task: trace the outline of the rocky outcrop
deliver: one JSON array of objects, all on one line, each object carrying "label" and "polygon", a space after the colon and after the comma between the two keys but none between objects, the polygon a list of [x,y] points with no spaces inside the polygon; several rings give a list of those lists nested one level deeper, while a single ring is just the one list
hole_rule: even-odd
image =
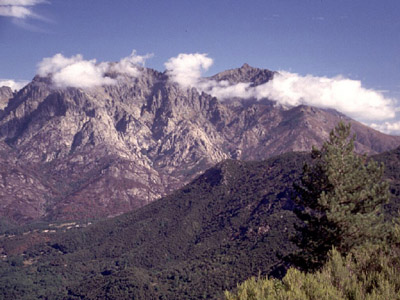
[{"label": "rocky outcrop", "polygon": [[[267,99],[258,101],[234,99],[222,102],[211,96],[191,88],[184,89],[170,82],[166,74],[143,68],[139,77],[135,78],[118,74],[118,84],[83,90],[74,88],[56,89],[52,87],[50,79],[37,77],[11,99],[0,117],[0,140],[3,146],[13,153],[14,158],[3,162],[0,205],[10,208],[1,210],[0,214],[16,221],[24,222],[35,219],[71,219],[113,216],[142,206],[184,185],[206,169],[224,159],[258,160],[289,151],[309,151],[312,145],[320,145],[328,136],[330,130],[342,119],[351,122],[358,137],[356,147],[360,152],[375,153],[394,148],[400,144],[400,138],[383,134],[354,121],[335,111],[303,106],[284,108]],[[275,74],[270,71],[253,68],[245,64],[242,68],[223,72],[214,76],[213,80],[225,80],[232,83],[249,81],[256,85],[268,81]],[[27,200],[32,209],[25,209]],[[12,206],[16,213],[10,213]]]},{"label": "rocky outcrop", "polygon": [[0,110],[2,110],[7,106],[9,99],[11,99],[13,97],[13,93],[11,88],[6,86],[2,86],[1,88],[0,86]]},{"label": "rocky outcrop", "polygon": [[273,78],[273,76],[277,73],[266,69],[261,69],[252,67],[245,63],[242,67],[235,69],[224,71],[213,76],[210,78],[219,81],[227,80],[231,84],[237,84],[235,83],[245,82],[252,83],[252,86],[256,86],[265,83]]}]

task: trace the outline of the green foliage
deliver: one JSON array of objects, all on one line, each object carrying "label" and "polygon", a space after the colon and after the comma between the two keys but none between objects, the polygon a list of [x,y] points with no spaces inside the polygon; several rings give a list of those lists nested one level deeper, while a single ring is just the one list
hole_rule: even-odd
[{"label": "green foliage", "polygon": [[292,257],[292,261],[298,266],[306,270],[317,269],[321,267],[325,261],[329,250],[334,246],[341,254],[345,253],[367,241],[374,241],[384,238],[385,233],[382,210],[383,206],[389,199],[388,183],[382,181],[384,167],[371,159],[367,162],[366,157],[354,153],[354,137],[350,138],[350,125],[340,123],[330,134],[329,140],[325,142],[320,150],[313,149],[312,154],[313,162],[311,166],[305,165],[300,184],[296,186],[298,194],[296,201],[302,208],[295,211],[299,218],[305,222],[305,226],[300,229],[301,234],[296,241],[301,249],[298,255]]},{"label": "green foliage", "polygon": [[400,147],[374,156],[372,158],[377,161],[385,165],[384,176],[389,183],[390,184],[391,200],[388,204],[385,205],[385,217],[389,220],[399,216],[400,208],[400,171]]},{"label": "green foliage", "polygon": [[[291,210],[293,206],[290,196],[293,180],[300,175],[305,154],[289,153],[263,162],[244,162],[228,160],[209,170],[182,189],[137,211],[95,223],[85,228],[72,229],[64,233],[58,232],[45,236],[51,239],[46,245],[37,245],[26,250],[22,260],[33,263],[22,266],[8,264],[7,269],[0,277],[0,298],[8,296],[13,285],[19,288],[11,299],[37,298],[53,286],[47,280],[50,273],[60,277],[56,290],[57,299],[212,299],[222,296],[224,290],[234,288],[237,283],[261,272],[265,275],[274,270],[281,258],[297,248],[288,238],[295,233],[294,224],[297,219]],[[4,244],[15,244],[19,238],[24,239],[32,234],[4,238]],[[32,278],[32,272],[39,278],[23,285],[10,278]]]},{"label": "green foliage", "polygon": [[240,284],[235,292],[225,292],[226,300],[261,300],[265,299],[272,300],[284,299],[291,300],[310,300],[314,299],[339,300],[375,300],[400,299],[400,227],[397,223],[384,242],[377,244],[367,243],[353,250],[348,255],[343,256],[335,249],[330,251],[327,262],[322,269],[313,273],[302,272],[294,268],[290,268],[284,278],[280,280],[273,278],[252,278]]},{"label": "green foliage", "polygon": [[5,260],[0,260],[0,276],[1,280],[0,293],[0,299],[62,299],[65,294],[61,287],[63,283],[60,274],[56,274],[47,268],[41,267],[33,267],[29,268],[27,264],[28,261],[22,256],[13,256],[4,261]]},{"label": "green foliage", "polygon": [[[383,167],[371,159],[367,162],[366,157],[354,154],[354,137],[349,139],[350,125],[339,123],[321,149],[314,149],[312,153],[314,165],[304,167],[301,183],[296,188],[298,195],[297,202],[303,207],[294,212],[306,223],[297,242],[302,250],[291,259],[306,272],[291,267],[282,280],[272,278],[260,279],[252,278],[239,285],[235,293],[225,292],[226,300],[291,299],[295,300],[318,299],[346,299],[357,300],[400,299],[400,227],[398,223],[388,226],[383,219],[382,206],[389,201],[388,183],[382,181]],[[315,273],[307,273],[313,269]]]}]

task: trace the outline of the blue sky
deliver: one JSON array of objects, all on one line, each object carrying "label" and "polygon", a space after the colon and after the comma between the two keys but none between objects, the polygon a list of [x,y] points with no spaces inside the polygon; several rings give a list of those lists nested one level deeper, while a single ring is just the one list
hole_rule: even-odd
[{"label": "blue sky", "polygon": [[[400,0],[249,0],[245,1],[211,0],[196,1],[188,0],[139,0],[0,0],[0,79],[31,80],[37,71],[37,65],[44,58],[60,53],[67,58],[80,53],[86,60],[95,59],[99,62],[106,61],[118,61],[136,49],[138,55],[153,53],[153,58],[146,60],[146,66],[163,71],[165,62],[181,53],[207,53],[214,63],[202,75],[210,75],[226,69],[239,67],[245,62],[256,67],[292,72],[301,75],[325,76],[331,78],[339,75],[343,77],[361,81],[363,87],[374,90],[393,100],[400,99]],[[23,9],[11,11],[11,5],[17,5]]]}]

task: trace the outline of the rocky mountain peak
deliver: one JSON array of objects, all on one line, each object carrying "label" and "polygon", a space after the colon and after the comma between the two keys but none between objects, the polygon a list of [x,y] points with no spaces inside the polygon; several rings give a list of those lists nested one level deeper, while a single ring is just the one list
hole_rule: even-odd
[{"label": "rocky mountain peak", "polygon": [[[112,216],[140,207],[184,185],[208,168],[225,159],[259,160],[288,151],[309,151],[312,145],[320,145],[326,138],[331,130],[344,116],[332,111],[303,106],[286,109],[266,101],[243,101],[234,105],[193,89],[183,89],[169,82],[166,74],[151,69],[143,68],[139,77],[124,77],[115,84],[87,89],[68,88],[58,89],[52,86],[50,78],[35,77],[33,81],[13,96],[7,107],[0,115],[0,143],[8,150],[0,151],[0,159],[10,157],[10,148],[15,159],[3,163],[8,166],[0,173],[3,182],[9,182],[4,194],[0,194],[0,215],[7,216],[14,220],[94,218]],[[382,134],[347,118],[359,138],[355,145],[361,152],[374,153],[394,148],[400,144],[400,138]],[[246,64],[239,68],[216,74],[212,79],[260,84],[271,79],[275,72],[254,68]],[[23,208],[28,198],[30,209]],[[232,175],[222,173],[221,180]]]},{"label": "rocky mountain peak", "polygon": [[251,67],[249,64],[245,63],[239,68],[224,71],[213,76],[211,78],[215,80],[220,81],[227,80],[230,84],[234,84],[242,82],[247,82],[252,83],[253,86],[257,85],[262,84],[270,80],[274,76],[275,72],[266,69],[262,69]]}]

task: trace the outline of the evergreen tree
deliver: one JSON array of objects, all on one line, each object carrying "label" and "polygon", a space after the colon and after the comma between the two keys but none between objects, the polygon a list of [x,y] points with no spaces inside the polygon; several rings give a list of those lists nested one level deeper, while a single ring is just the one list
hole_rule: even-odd
[{"label": "evergreen tree", "polygon": [[340,122],[330,134],[329,140],[324,143],[321,149],[313,149],[312,154],[313,164],[304,166],[303,173],[300,184],[294,185],[297,192],[296,202],[300,206],[295,211],[296,215],[306,224],[300,228],[300,235],[295,239],[302,251],[291,257],[292,263],[305,270],[311,270],[320,268],[326,260],[328,251],[333,247],[343,254],[367,241],[373,242],[383,238],[385,234],[382,207],[389,199],[389,191],[388,184],[382,181],[383,167],[371,159],[367,160],[366,155],[359,155],[354,152],[354,145],[355,135],[350,139],[350,124],[346,125]]}]

